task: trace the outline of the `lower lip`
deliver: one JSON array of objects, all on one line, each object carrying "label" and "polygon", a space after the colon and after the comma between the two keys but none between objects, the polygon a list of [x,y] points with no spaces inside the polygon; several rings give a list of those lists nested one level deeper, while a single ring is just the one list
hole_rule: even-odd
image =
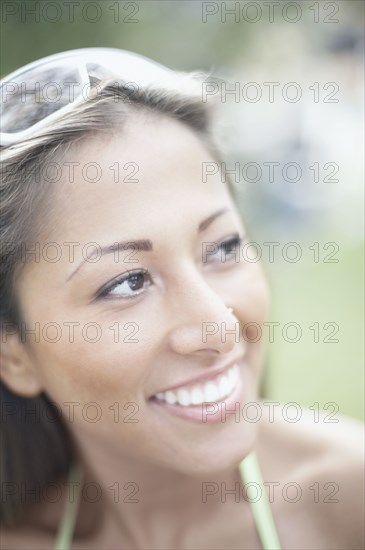
[{"label": "lower lip", "polygon": [[236,417],[237,404],[239,405],[242,399],[242,392],[243,388],[242,379],[242,369],[240,365],[239,377],[235,387],[230,395],[229,395],[221,401],[213,402],[207,402],[197,406],[183,406],[170,404],[164,401],[154,398],[150,399],[150,404],[157,407],[160,409],[179,417],[199,423],[210,423],[229,422],[229,420]]}]

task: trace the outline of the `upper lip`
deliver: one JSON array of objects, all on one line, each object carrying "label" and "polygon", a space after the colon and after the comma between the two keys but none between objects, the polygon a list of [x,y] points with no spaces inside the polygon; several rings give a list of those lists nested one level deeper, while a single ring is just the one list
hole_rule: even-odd
[{"label": "upper lip", "polygon": [[165,389],[155,393],[152,397],[158,393],[163,393],[167,391],[172,391],[178,388],[189,385],[194,384],[198,384],[209,380],[214,378],[219,374],[223,373],[234,365],[234,364],[242,362],[243,358],[243,354],[235,359],[221,367],[214,370],[210,370],[199,376],[192,378],[188,380],[185,380],[173,386],[169,386],[169,387]]}]

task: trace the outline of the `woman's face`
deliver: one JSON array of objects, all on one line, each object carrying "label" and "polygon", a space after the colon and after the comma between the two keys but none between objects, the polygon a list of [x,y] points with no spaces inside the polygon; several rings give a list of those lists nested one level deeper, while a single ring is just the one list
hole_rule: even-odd
[{"label": "woman's face", "polygon": [[[63,177],[57,184],[45,238],[39,241],[40,260],[27,264],[18,283],[18,294],[27,330],[38,327],[39,337],[27,335],[25,349],[40,386],[60,408],[76,439],[88,438],[108,452],[117,453],[126,460],[139,460],[193,475],[223,469],[237,463],[252,448],[257,425],[242,418],[244,404],[256,400],[261,363],[262,341],[255,342],[256,326],[265,320],[268,303],[267,288],[259,264],[242,260],[241,247],[236,254],[224,254],[235,248],[235,236],[245,239],[245,231],[219,170],[212,169],[217,165],[197,135],[182,123],[165,118],[135,115],[133,122],[121,135],[95,136],[86,140],[60,164]],[[227,367],[239,360],[239,382],[221,381]],[[197,401],[213,388],[213,394],[203,399],[218,404],[186,406],[185,399]],[[227,400],[214,397],[214,387],[231,395]],[[204,178],[203,173],[207,166],[214,174]],[[135,242],[131,250],[121,243]],[[172,405],[175,396],[184,403]],[[207,387],[207,378],[212,378],[213,386]],[[233,306],[236,318],[226,309]]]}]

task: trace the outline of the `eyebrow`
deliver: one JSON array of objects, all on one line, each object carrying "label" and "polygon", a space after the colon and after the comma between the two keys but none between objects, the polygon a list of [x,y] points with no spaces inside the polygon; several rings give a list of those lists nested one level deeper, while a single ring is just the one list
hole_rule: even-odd
[{"label": "eyebrow", "polygon": [[[153,250],[153,243],[148,239],[139,239],[137,240],[120,242],[116,242],[111,245],[103,247],[98,247],[98,253],[102,256],[121,250],[139,250],[148,252]],[[202,232],[217,218],[232,209],[224,208],[217,211],[201,222],[198,227],[198,233]],[[66,281],[68,282],[88,260],[96,255],[90,254],[80,262],[80,263],[76,268],[68,277]]]}]

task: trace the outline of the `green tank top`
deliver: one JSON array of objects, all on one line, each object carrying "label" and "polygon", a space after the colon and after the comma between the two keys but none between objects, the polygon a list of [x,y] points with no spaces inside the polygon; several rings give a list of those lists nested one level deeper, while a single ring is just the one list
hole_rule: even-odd
[{"label": "green tank top", "polygon": [[[272,515],[266,488],[263,484],[261,473],[255,452],[252,452],[240,462],[239,467],[240,474],[243,484],[255,484],[255,487],[259,486],[261,491],[256,500],[250,500],[250,504],[253,514],[255,523],[262,546],[263,550],[281,550],[280,544]],[[70,469],[68,481],[71,483],[77,483],[73,502],[70,497],[67,499],[63,514],[57,535],[54,550],[71,550],[73,534],[81,492],[82,468],[79,464],[73,464]]]}]

